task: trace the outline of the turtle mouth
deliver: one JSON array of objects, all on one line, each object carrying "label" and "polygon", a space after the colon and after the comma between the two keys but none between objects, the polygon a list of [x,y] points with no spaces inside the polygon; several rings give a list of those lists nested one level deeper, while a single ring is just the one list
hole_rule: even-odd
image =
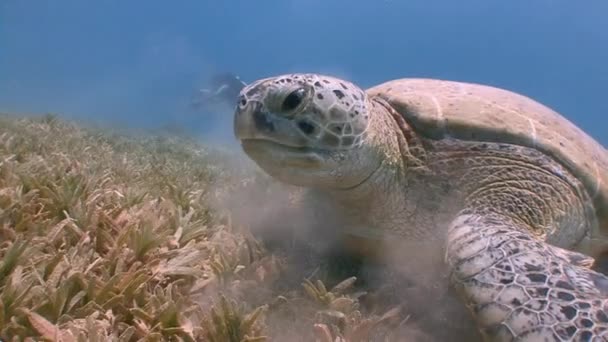
[{"label": "turtle mouth", "polygon": [[246,139],[241,139],[241,145],[245,153],[257,162],[274,163],[284,166],[303,167],[313,168],[321,165],[327,152],[320,149],[308,146],[298,146],[285,144],[272,140],[256,138],[248,138]]}]

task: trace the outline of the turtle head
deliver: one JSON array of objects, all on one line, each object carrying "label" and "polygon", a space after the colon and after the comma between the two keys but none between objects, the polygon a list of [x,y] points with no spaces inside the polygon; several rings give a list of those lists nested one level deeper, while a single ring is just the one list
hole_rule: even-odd
[{"label": "turtle head", "polygon": [[316,187],[320,186],[341,189],[351,188],[365,181],[378,167],[380,160],[372,160],[367,150],[368,127],[372,118],[369,114],[370,103],[364,91],[350,82],[327,76],[312,74],[291,74],[264,79],[254,82],[242,90],[239,97],[234,120],[235,135],[239,139],[246,154],[266,172],[280,181],[294,185]]}]

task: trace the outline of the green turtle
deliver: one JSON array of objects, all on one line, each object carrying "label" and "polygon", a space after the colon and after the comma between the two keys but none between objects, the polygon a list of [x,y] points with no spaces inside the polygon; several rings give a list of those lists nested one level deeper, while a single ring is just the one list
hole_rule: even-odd
[{"label": "green turtle", "polygon": [[506,90],[484,85],[432,79],[401,79],[389,81],[365,90],[345,80],[317,74],[289,74],[254,81],[240,92],[235,112],[234,129],[245,153],[265,172],[282,182],[306,188],[310,199],[341,219],[340,232],[366,246],[385,252],[428,245],[432,252],[442,256],[448,275],[447,280],[469,312],[484,339],[494,341],[608,340],[608,277],[593,269],[594,262],[608,251],[608,153],[603,146],[555,111],[525,96]]}]

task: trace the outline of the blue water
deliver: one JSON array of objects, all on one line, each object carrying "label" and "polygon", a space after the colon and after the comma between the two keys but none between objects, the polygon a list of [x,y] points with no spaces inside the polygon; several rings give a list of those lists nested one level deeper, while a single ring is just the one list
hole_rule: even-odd
[{"label": "blue water", "polygon": [[213,115],[193,110],[187,105],[193,94],[213,72],[229,70],[238,73],[245,81],[288,72],[323,72],[347,78],[363,86],[369,86],[392,78],[418,76],[443,78],[492,84],[524,93],[558,110],[608,147],[608,0],[571,1],[561,0],[443,0],[262,0],[254,1],[218,0],[140,1],[96,0],[0,0],[0,110],[21,113],[54,112],[77,118],[91,118],[119,124],[152,127],[169,122],[184,125],[203,134],[231,136],[229,111]]}]

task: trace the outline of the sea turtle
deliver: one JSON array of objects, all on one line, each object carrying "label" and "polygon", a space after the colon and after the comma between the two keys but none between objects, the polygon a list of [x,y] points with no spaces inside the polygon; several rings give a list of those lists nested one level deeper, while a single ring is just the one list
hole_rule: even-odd
[{"label": "sea turtle", "polygon": [[469,310],[484,339],[493,341],[608,340],[608,277],[593,269],[594,261],[608,251],[608,153],[605,148],[565,118],[551,109],[523,95],[486,85],[431,79],[397,79],[363,90],[349,81],[317,74],[289,74],[255,81],[241,91],[235,111],[234,129],[245,153],[264,171],[279,181],[310,189],[310,199],[327,206],[343,220],[342,232],[366,246],[386,252],[393,248],[409,249],[427,245],[443,258],[450,285]]}]

